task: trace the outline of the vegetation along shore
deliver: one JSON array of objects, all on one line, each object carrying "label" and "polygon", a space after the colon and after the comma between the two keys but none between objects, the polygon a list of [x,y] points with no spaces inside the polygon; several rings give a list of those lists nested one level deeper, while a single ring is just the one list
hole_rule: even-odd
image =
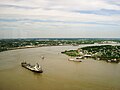
[{"label": "vegetation along shore", "polygon": [[18,49],[31,48],[46,46],[68,46],[66,45],[78,46],[82,44],[115,44],[120,43],[120,39],[107,39],[101,38],[103,39],[97,38],[29,38],[27,39],[1,39],[0,42],[0,52],[10,50]]},{"label": "vegetation along shore", "polygon": [[103,60],[108,62],[119,63],[120,61],[120,46],[114,45],[116,46],[108,45],[104,45],[100,46],[90,46],[79,48],[76,50],[70,50],[62,52],[60,52],[69,56],[76,57],[81,57],[81,59],[90,58],[92,58],[96,60]]}]

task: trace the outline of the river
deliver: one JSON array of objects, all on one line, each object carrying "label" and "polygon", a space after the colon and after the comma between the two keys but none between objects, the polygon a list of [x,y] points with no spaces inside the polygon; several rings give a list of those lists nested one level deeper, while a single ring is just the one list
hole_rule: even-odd
[{"label": "river", "polygon": [[[76,49],[79,47],[77,46],[56,46],[52,47],[44,47],[25,49],[20,49],[16,50],[6,51],[0,53],[0,90],[120,90],[120,63],[118,64],[106,63],[108,62],[101,61],[91,60],[93,59],[82,60],[82,62],[78,62],[68,61],[69,57],[65,55],[60,53],[62,51],[72,49]],[[25,61],[33,64],[37,63],[37,62],[41,64],[43,68],[43,73],[35,73],[28,70],[20,66],[22,61]],[[40,56],[44,56],[45,58],[43,61]]]}]

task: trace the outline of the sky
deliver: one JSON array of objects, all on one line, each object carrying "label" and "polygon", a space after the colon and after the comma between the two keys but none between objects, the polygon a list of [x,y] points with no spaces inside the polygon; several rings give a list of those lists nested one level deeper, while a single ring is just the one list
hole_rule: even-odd
[{"label": "sky", "polygon": [[120,0],[0,0],[0,38],[120,38]]}]

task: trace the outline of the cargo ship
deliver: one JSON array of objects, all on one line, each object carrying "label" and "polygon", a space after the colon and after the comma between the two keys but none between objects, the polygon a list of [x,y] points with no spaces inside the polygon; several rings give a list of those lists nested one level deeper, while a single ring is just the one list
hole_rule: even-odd
[{"label": "cargo ship", "polygon": [[42,73],[43,72],[42,67],[43,66],[40,66],[37,62],[36,65],[32,65],[28,63],[24,62],[21,63],[22,67],[23,67],[31,71],[38,73]]}]

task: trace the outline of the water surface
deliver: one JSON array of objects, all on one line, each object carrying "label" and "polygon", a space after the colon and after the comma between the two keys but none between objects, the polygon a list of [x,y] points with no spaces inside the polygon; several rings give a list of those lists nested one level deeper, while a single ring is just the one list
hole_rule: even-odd
[{"label": "water surface", "polygon": [[[82,61],[84,62],[76,62],[68,61],[68,59],[69,57],[60,53],[62,51],[72,49],[76,49],[79,47],[73,46],[58,46],[54,47],[44,47],[36,48],[24,49],[14,50],[2,52],[0,54],[0,90],[120,90],[120,64],[115,64],[107,63],[103,61],[97,61],[91,59],[83,60]],[[26,61],[33,64],[37,63],[37,62],[41,64],[43,68],[44,72],[41,74],[35,73],[28,70],[22,67],[21,66],[20,64],[22,61]],[[43,60],[42,61],[41,56],[45,56],[45,59]]]}]

